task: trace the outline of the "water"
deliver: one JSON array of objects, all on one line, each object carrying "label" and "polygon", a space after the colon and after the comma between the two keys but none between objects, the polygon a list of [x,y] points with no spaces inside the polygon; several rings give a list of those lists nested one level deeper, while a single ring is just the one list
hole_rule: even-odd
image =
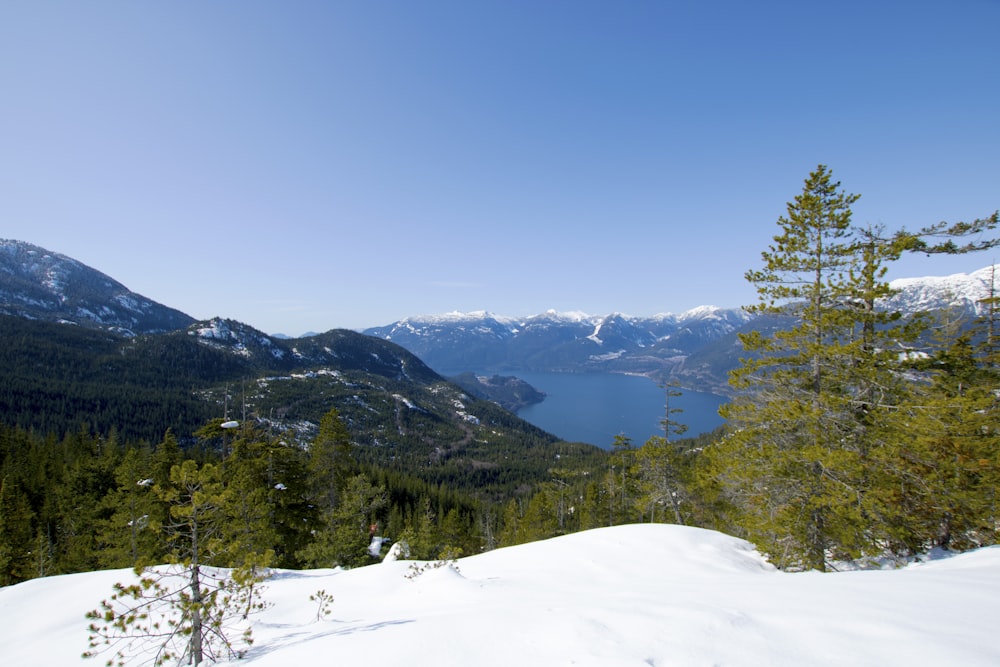
[{"label": "water", "polygon": [[[567,441],[579,441],[610,449],[616,435],[623,434],[631,439],[633,446],[641,446],[650,436],[663,435],[662,424],[665,407],[665,390],[647,377],[599,373],[577,374],[514,372],[510,375],[515,375],[548,395],[543,402],[520,410],[517,416]],[[690,437],[713,430],[724,422],[716,410],[727,399],[713,394],[684,391],[680,397],[671,397],[671,408],[681,408],[684,412],[672,413],[672,419],[689,427],[683,437]]]}]

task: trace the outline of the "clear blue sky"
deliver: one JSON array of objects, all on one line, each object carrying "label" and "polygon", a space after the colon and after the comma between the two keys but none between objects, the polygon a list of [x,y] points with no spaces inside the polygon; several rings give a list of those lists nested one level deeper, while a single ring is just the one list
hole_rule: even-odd
[{"label": "clear blue sky", "polygon": [[[382,325],[410,315],[479,310],[514,316],[553,310],[648,315],[705,305],[740,306],[756,298],[743,278],[777,231],[776,221],[816,164],[826,163],[847,191],[861,194],[854,220],[895,229],[985,216],[1000,207],[1000,5],[998,0],[802,2],[373,1],[51,2],[3,2],[0,18],[0,237],[23,240],[74,257],[146,296],[199,318],[229,316],[268,332],[292,333]],[[953,259],[909,260],[893,268],[893,277],[966,272],[998,258],[980,255]]]}]

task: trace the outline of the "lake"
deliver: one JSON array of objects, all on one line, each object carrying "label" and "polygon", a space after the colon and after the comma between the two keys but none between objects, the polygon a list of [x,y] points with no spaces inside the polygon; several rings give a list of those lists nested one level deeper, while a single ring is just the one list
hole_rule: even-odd
[{"label": "lake", "polygon": [[[663,435],[661,422],[664,417],[665,401],[664,389],[647,377],[601,373],[574,374],[562,373],[540,373],[512,371],[503,374],[516,375],[547,395],[544,401],[518,411],[518,416],[564,440],[584,442],[611,449],[616,435],[623,434],[632,439],[633,446],[642,446],[650,436]],[[683,390],[681,396],[671,398],[671,407],[684,410],[672,415],[672,419],[689,427],[683,437],[690,437],[713,430],[724,423],[716,409],[728,399],[717,395]]]}]

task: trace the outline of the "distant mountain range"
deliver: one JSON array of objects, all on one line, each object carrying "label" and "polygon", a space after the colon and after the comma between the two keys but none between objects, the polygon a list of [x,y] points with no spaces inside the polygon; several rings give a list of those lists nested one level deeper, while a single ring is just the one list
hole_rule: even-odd
[{"label": "distant mountain range", "polygon": [[[385,326],[366,329],[363,333],[399,343],[437,370],[450,374],[468,371],[514,373],[518,371],[583,372],[618,372],[644,374],[659,380],[675,380],[688,389],[718,393],[727,392],[727,377],[743,352],[736,334],[754,329],[771,330],[780,323],[778,319],[753,317],[743,310],[704,306],[678,314],[662,314],[649,317],[632,317],[616,313],[605,316],[550,311],[529,317],[508,317],[487,312],[457,313],[407,318]],[[990,266],[972,274],[894,280],[890,285],[898,292],[882,305],[904,313],[951,309],[969,320],[979,314],[980,301],[989,296],[993,270]]]},{"label": "distant mountain range", "polygon": [[[462,378],[465,390],[513,408],[539,397],[496,379],[488,379],[482,374],[515,374],[520,371],[641,373],[657,380],[675,380],[688,389],[725,394],[728,371],[737,365],[742,349],[736,334],[753,329],[770,330],[779,321],[752,317],[741,309],[706,306],[680,313],[638,318],[617,313],[603,316],[552,311],[527,317],[502,316],[485,311],[409,317],[388,325],[366,329],[362,334],[401,346],[441,374],[456,376],[466,373],[480,374],[480,386],[469,385],[469,375]],[[241,354],[274,355],[274,362],[280,364],[315,347],[325,334],[291,338],[265,335],[244,324],[221,320],[198,323],[188,315],[135,294],[113,279],[66,256],[20,241],[0,241],[0,313],[41,321],[72,323],[128,336],[186,330],[207,345],[237,342],[233,350]],[[950,308],[971,319],[978,314],[979,302],[989,295],[993,271],[991,266],[971,274],[903,279],[891,283],[897,293],[883,305],[907,313]]]}]

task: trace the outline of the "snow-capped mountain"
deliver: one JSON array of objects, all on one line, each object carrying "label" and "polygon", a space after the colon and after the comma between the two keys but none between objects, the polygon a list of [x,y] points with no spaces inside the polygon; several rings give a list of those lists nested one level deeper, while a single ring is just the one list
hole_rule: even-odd
[{"label": "snow-capped mountain", "polygon": [[126,334],[155,333],[181,329],[194,322],[193,318],[177,310],[162,305],[133,292],[108,276],[66,256],[21,241],[0,240],[0,313],[47,321],[61,321],[116,330]]},{"label": "snow-capped mountain", "polygon": [[[664,313],[648,317],[635,317],[617,313],[599,317],[580,312],[562,313],[552,310],[529,317],[509,317],[483,311],[411,317],[389,325],[368,329],[365,333],[398,343],[441,372],[490,371],[628,372],[678,380],[690,389],[725,392],[726,374],[737,364],[742,349],[735,334],[754,328],[768,328],[775,324],[750,315],[741,308],[703,306],[678,314]],[[982,303],[992,292],[993,266],[968,274],[895,280],[890,285],[896,292],[882,306],[905,314],[948,309],[969,321],[980,314]]]},{"label": "snow-capped mountain", "polygon": [[[767,328],[774,323],[753,318],[742,309],[702,306],[679,314],[663,313],[642,318],[616,313],[602,316],[553,310],[530,316],[514,317],[483,311],[409,317],[386,326],[367,329],[363,333],[401,345],[436,371],[450,375],[465,372],[555,371],[564,372],[622,372],[676,379],[690,389],[725,391],[727,372],[737,364],[742,350],[735,335],[750,328]],[[63,255],[20,241],[0,240],[0,313],[47,321],[65,321],[126,334],[178,331],[189,327],[207,345],[227,345],[239,354],[264,357],[304,354],[308,346],[310,355],[325,354],[319,341],[301,337],[291,346],[279,344],[283,337],[268,337],[243,324],[221,320],[198,324],[188,315],[140,296],[106,275]],[[895,280],[890,285],[897,292],[882,305],[906,314],[947,308],[969,321],[981,313],[982,303],[993,291],[994,266],[968,274]]]},{"label": "snow-capped mountain", "polygon": [[997,266],[989,266],[970,274],[963,273],[937,277],[907,278],[891,281],[890,286],[897,293],[885,301],[884,308],[906,313],[952,309],[962,316],[976,316],[982,314],[984,300],[990,297],[994,290],[995,279],[1000,280],[1000,273]]},{"label": "snow-capped mountain", "polygon": [[751,319],[743,310],[703,307],[679,314],[661,314],[650,317],[634,317],[618,313],[596,316],[578,312],[563,313],[552,310],[528,317],[511,317],[481,312],[411,317],[389,325],[365,330],[367,334],[393,341],[412,351],[432,367],[447,372],[473,370],[548,370],[568,372],[609,371],[644,373],[673,366],[693,351],[744,326]]}]

